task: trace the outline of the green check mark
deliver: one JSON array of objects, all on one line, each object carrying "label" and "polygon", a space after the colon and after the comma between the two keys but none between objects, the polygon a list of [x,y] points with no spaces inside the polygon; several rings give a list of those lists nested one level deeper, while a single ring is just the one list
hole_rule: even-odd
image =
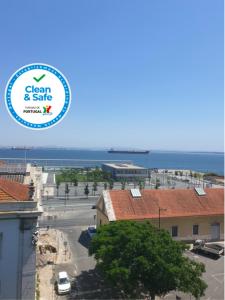
[{"label": "green check mark", "polygon": [[44,74],[38,78],[34,77],[33,78],[36,82],[40,82],[45,76],[45,74]]}]

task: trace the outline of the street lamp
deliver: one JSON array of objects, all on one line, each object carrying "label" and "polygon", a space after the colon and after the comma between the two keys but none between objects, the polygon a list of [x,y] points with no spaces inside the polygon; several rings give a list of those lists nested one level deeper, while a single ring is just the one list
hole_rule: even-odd
[{"label": "street lamp", "polygon": [[159,217],[158,222],[159,228],[160,230],[160,226],[161,224],[160,223],[161,211],[165,211],[168,209],[162,208],[159,207],[159,211],[158,209],[159,213]]}]

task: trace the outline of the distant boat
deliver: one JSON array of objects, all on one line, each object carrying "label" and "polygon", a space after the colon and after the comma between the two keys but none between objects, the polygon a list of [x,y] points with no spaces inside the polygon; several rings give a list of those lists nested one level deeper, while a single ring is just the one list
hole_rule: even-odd
[{"label": "distant boat", "polygon": [[30,150],[33,148],[23,147],[11,147],[11,150]]},{"label": "distant boat", "polygon": [[109,152],[107,153],[113,153],[128,154],[149,154],[150,151],[148,150],[119,150],[111,149],[107,151]]}]

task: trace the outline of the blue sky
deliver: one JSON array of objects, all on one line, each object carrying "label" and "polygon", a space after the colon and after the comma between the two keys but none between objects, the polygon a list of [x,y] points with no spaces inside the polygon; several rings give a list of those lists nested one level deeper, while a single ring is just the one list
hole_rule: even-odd
[{"label": "blue sky", "polygon": [[[1,138],[0,145],[66,146],[94,148],[109,147],[124,147],[171,150],[190,150],[223,151],[223,0],[217,0],[69,0],[44,0],[34,1],[1,0],[0,5],[0,42],[1,48],[0,69],[0,88],[1,98],[0,113],[1,125],[0,134]],[[47,130],[38,132],[24,128],[13,121],[6,110],[4,100],[4,89],[11,74],[20,67],[33,62],[43,62],[54,66],[61,70],[70,82],[73,97],[71,108],[64,120],[58,125]]]}]

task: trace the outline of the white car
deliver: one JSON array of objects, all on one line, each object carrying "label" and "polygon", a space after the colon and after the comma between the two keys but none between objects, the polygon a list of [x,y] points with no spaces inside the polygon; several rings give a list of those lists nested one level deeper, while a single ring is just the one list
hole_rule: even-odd
[{"label": "white car", "polygon": [[63,271],[61,273],[60,271],[58,275],[57,286],[58,294],[60,295],[70,293],[71,291],[71,285],[67,272]]}]

